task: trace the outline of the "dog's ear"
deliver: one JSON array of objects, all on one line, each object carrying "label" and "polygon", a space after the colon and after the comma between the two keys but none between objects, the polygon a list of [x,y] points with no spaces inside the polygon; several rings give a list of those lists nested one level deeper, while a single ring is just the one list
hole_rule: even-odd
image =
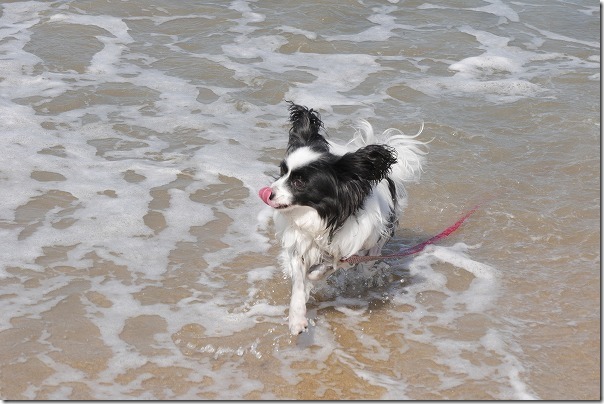
[{"label": "dog's ear", "polygon": [[337,213],[327,219],[327,225],[330,230],[330,239],[350,216],[356,213],[363,205],[366,199],[371,193],[374,185],[387,177],[391,170],[391,166],[397,162],[397,155],[395,150],[387,145],[369,145],[344,155],[332,163],[333,172],[338,181],[337,189],[338,193],[337,204]]},{"label": "dog's ear", "polygon": [[289,105],[290,121],[292,126],[289,132],[289,139],[287,149],[287,154],[300,147],[309,146],[317,151],[324,152],[329,150],[327,142],[323,136],[319,132],[323,125],[318,112],[303,106],[295,104],[288,100]]},{"label": "dog's ear", "polygon": [[353,181],[366,182],[369,184],[374,184],[384,179],[390,172],[391,166],[397,162],[397,155],[396,150],[388,146],[375,144],[366,146],[355,151],[344,155],[336,162],[336,172],[340,179],[344,181]]}]

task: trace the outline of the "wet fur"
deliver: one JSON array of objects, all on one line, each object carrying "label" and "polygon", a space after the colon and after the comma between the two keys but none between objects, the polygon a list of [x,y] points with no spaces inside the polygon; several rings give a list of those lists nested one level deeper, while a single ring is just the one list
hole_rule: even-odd
[{"label": "wet fur", "polygon": [[285,273],[292,278],[292,291],[289,314],[289,328],[293,335],[307,330],[306,305],[313,281],[323,278],[337,269],[349,267],[340,260],[353,255],[378,255],[386,241],[391,237],[406,203],[405,182],[418,180],[424,155],[423,143],[394,129],[384,132],[385,141],[378,141],[369,123],[362,121],[353,140],[344,146],[328,141],[320,132],[323,127],[320,115],[312,109],[291,103],[289,107],[291,127],[285,156],[280,166],[280,177],[270,186],[270,196],[266,202],[275,209],[273,217],[282,248],[281,259]]}]

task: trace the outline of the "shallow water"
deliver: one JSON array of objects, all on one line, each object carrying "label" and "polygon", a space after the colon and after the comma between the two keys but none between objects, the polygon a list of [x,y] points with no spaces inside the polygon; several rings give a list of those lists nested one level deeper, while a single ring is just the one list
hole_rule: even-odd
[{"label": "shallow water", "polygon": [[[600,80],[599,5],[589,2],[466,0],[443,4],[420,1],[342,1],[121,2],[109,1],[12,2],[0,4],[0,102],[2,158],[0,162],[0,298],[5,308],[0,323],[0,392],[4,399],[525,399],[600,399]],[[386,247],[391,252],[440,232],[478,201],[490,200],[450,238],[411,258],[338,273],[316,288],[309,303],[310,333],[291,338],[286,321],[290,285],[279,270],[270,213],[255,193],[272,180],[287,143],[287,99],[320,110],[330,139],[348,141],[356,119],[367,118],[378,132],[392,126],[412,135],[425,123],[422,139],[430,142],[428,160],[421,182],[409,186],[409,203],[396,236]]]}]

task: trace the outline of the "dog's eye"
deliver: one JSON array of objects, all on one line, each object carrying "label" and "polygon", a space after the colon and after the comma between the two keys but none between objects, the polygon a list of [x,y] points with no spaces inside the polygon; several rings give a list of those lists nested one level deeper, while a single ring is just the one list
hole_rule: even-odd
[{"label": "dog's eye", "polygon": [[303,188],[305,184],[303,180],[299,178],[297,178],[292,180],[292,186],[297,189],[299,189]]}]

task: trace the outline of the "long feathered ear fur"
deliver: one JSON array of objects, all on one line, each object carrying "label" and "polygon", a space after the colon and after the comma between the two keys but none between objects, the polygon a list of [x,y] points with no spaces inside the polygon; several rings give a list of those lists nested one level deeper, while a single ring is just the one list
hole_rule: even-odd
[{"label": "long feathered ear fur", "polygon": [[[317,209],[321,215],[327,219],[327,225],[330,231],[331,238],[349,217],[354,214],[362,207],[365,200],[372,190],[374,185],[386,178],[391,170],[391,166],[397,162],[397,154],[395,149],[388,146],[373,144],[344,155],[333,163],[333,171],[338,180],[338,206],[323,210],[319,206]],[[328,216],[327,211],[333,213]]]},{"label": "long feathered ear fur", "polygon": [[287,149],[287,154],[300,147],[307,146],[319,152],[326,152],[330,150],[327,142],[323,136],[318,131],[323,127],[323,123],[318,112],[312,109],[288,101],[289,105],[290,121],[292,126],[289,132],[289,139]]},{"label": "long feathered ear fur", "polygon": [[391,166],[397,162],[397,154],[395,149],[389,146],[383,145],[372,144],[359,149],[354,152],[348,153],[342,156],[336,163],[336,171],[340,179],[346,181],[355,181],[368,182],[369,186],[376,184],[388,176],[391,170]]}]

